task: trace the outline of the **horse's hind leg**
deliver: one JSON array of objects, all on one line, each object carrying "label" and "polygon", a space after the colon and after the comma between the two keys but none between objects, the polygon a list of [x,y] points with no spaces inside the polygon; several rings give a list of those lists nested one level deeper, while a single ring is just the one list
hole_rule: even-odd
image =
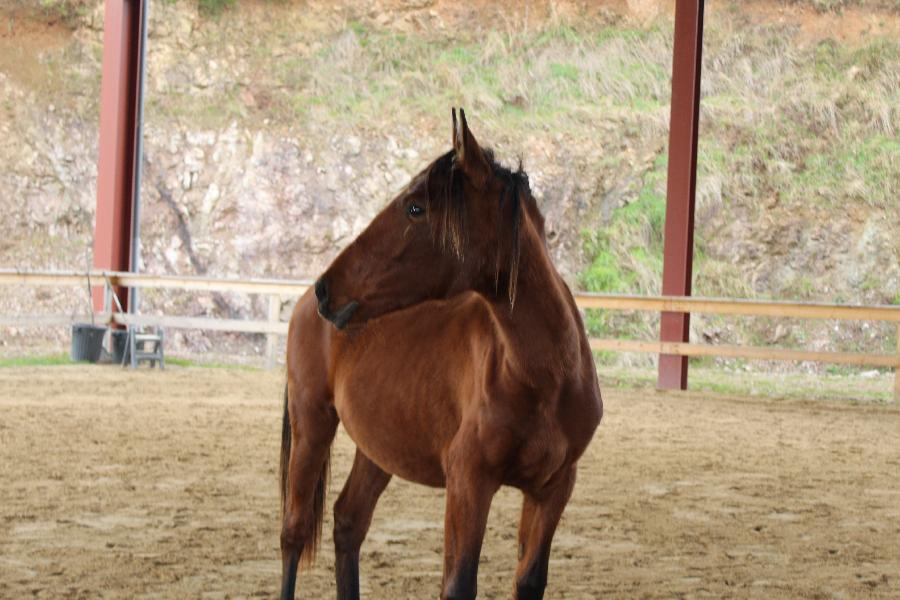
[{"label": "horse's hind leg", "polygon": [[337,593],[338,600],[359,600],[359,550],[368,531],[377,501],[392,477],[376,465],[357,448],[352,469],[340,495],[334,506],[334,534]]},{"label": "horse's hind leg", "polygon": [[307,388],[298,388],[294,386],[290,400],[286,400],[282,449],[283,519],[281,539],[283,570],[281,600],[290,600],[294,598],[297,569],[300,561],[312,561],[320,535],[324,510],[324,498],[327,485],[330,450],[338,422],[337,415],[327,398],[319,394],[311,394]]},{"label": "horse's hind leg", "polygon": [[561,516],[573,490],[575,479],[575,466],[573,465],[550,489],[536,496],[525,494],[519,530],[519,560],[516,574],[515,591],[515,600],[542,600],[547,582],[551,543]]}]

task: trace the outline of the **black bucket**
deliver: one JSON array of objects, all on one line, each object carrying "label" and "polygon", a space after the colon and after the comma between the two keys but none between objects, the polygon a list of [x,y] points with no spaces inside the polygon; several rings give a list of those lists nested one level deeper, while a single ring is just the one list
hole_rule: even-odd
[{"label": "black bucket", "polygon": [[103,326],[81,323],[72,325],[72,336],[71,357],[73,361],[84,361],[95,363],[99,361],[102,351],[102,344],[107,327]]},{"label": "black bucket", "polygon": [[112,329],[110,333],[111,339],[111,359],[114,364],[122,364],[124,360],[129,360],[128,335],[128,331],[121,329]]}]

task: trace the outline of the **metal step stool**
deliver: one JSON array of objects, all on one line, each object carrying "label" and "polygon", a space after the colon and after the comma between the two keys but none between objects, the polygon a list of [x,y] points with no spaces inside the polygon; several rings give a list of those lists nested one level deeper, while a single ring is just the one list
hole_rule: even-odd
[{"label": "metal step stool", "polygon": [[153,369],[158,361],[161,370],[164,369],[164,332],[162,328],[158,328],[154,333],[149,333],[141,332],[129,327],[129,350],[131,367],[135,369],[140,361],[149,361]]}]

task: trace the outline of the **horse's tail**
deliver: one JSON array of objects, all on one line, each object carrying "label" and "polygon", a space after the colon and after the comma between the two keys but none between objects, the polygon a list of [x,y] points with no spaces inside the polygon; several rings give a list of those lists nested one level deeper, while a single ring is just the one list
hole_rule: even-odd
[{"label": "horse's tail", "polygon": [[286,383],[284,391],[284,400],[280,462],[280,482],[281,500],[282,516],[286,512],[289,481],[288,477],[289,471],[289,461],[291,449],[291,428],[288,410],[288,387]]},{"label": "horse's tail", "polygon": [[[330,467],[330,452],[329,450],[322,465],[316,485],[313,501],[312,528],[312,535],[305,539],[303,546],[299,550],[299,562],[308,565],[312,564],[320,542],[323,525],[326,493]],[[286,384],[284,395],[284,406],[282,426],[282,438],[280,462],[280,477],[282,516],[287,512],[287,504],[290,491],[289,463],[291,451],[292,439],[291,425],[288,410],[288,387]]]}]

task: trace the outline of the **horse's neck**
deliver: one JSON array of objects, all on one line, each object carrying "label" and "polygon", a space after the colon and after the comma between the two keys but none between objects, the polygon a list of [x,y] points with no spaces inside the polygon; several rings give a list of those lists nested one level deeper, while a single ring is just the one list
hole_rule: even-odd
[{"label": "horse's neck", "polygon": [[547,367],[557,371],[574,361],[579,351],[579,325],[570,293],[552,263],[542,240],[530,222],[523,232],[518,283],[514,306],[510,308],[509,300],[502,296],[497,300],[496,311],[502,328],[520,362],[528,369]]}]

